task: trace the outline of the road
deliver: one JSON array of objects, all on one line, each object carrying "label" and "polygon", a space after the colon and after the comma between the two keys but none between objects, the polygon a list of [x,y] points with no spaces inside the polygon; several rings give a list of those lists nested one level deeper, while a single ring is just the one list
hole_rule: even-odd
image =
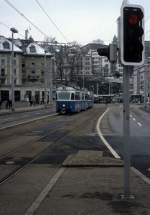
[{"label": "road", "polygon": [[0,131],[0,209],[1,207],[0,214],[14,214],[19,215],[24,213],[47,184],[55,175],[61,168],[63,161],[71,154],[77,153],[80,150],[104,151],[105,154],[112,156],[101,141],[96,131],[96,124],[99,117],[106,109],[105,105],[96,105],[94,108],[77,114],[69,115],[60,115],[50,116],[46,118],[17,126],[11,127]]},{"label": "road", "polygon": [[[103,151],[104,156],[114,157],[102,142],[97,133],[96,126],[98,118],[103,114],[107,107],[107,106],[100,104],[96,104],[93,108],[77,114],[67,115],[55,115],[46,117],[38,120],[1,130],[0,131],[0,210],[0,214],[4,215],[13,214],[18,215],[23,214],[27,211],[38,196],[43,196],[43,192],[45,192],[45,187],[50,186],[56,181],[63,172],[62,164],[67,157],[80,151]],[[149,118],[149,114],[138,109],[139,108],[133,106],[132,109],[131,123],[132,131],[132,164],[148,176],[148,170],[149,162],[147,158],[149,155],[149,146],[148,142],[149,136],[148,132]],[[102,120],[101,129],[107,139],[114,149],[122,156],[123,137],[122,139],[122,107],[119,105],[109,105],[109,111]],[[22,113],[21,116],[28,120],[29,119],[36,119],[39,111],[30,113]],[[41,116],[46,115],[50,110],[40,110]],[[17,122],[18,116],[19,116],[16,112],[14,115]],[[94,166],[90,165],[89,169],[93,170]],[[87,168],[82,167],[82,171]],[[8,125],[12,124],[8,121]],[[147,156],[145,160],[143,156]],[[92,179],[93,175],[90,176]]]},{"label": "road", "polygon": [[[138,169],[141,172],[145,175],[150,178],[150,129],[149,131],[150,125],[150,113],[144,111],[139,108],[141,106],[131,105],[130,118],[130,145],[131,161],[131,165]],[[122,157],[123,157],[123,117],[122,113],[123,113],[122,105],[109,105],[109,110],[105,116],[102,122],[102,131],[104,136],[109,143],[116,152]]]},{"label": "road", "polygon": [[[100,145],[100,140],[96,132],[96,124],[98,117],[105,111],[105,106],[99,106],[99,105],[94,108],[78,114],[68,115],[55,115],[52,111],[49,115],[49,110],[44,110],[25,113],[17,113],[9,116],[7,122],[7,126],[11,128],[0,130],[0,162],[2,170],[8,168],[5,175],[5,171],[1,171],[0,181],[2,180],[14,171],[29,162],[33,162],[40,164],[44,163],[53,165],[61,165],[67,156],[80,150],[101,150],[108,151],[106,147],[101,143]],[[34,121],[28,123],[22,124],[13,127],[12,124],[19,123],[30,119]],[[36,120],[38,113],[38,118],[42,117],[41,120]],[[5,120],[4,116],[2,120]]]}]

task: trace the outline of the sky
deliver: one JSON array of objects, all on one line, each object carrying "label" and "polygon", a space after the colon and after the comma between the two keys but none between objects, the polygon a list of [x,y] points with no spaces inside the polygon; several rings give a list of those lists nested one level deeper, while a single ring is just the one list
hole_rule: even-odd
[{"label": "sky", "polygon": [[[35,0],[9,0],[14,6],[37,26],[38,26],[43,33],[50,37],[54,37],[59,42],[68,42],[77,41],[79,44],[84,45],[94,40],[101,39],[107,44],[111,42],[114,35],[117,35],[117,19],[120,15],[120,8],[123,0],[38,0],[41,5],[45,9],[49,16],[57,26],[57,28],[48,18],[43,12],[40,8]],[[23,38],[25,33],[24,33],[26,29],[29,29],[29,34],[36,40],[44,40],[45,36],[38,31],[29,23],[13,9],[7,4],[5,0],[0,0],[0,35],[10,37],[11,35],[9,28],[14,27],[19,31],[19,34],[14,36],[17,38]],[[145,39],[150,40],[150,0],[130,0],[130,3],[134,4],[139,4],[143,6],[145,11]],[[60,30],[62,33],[61,35]]]}]

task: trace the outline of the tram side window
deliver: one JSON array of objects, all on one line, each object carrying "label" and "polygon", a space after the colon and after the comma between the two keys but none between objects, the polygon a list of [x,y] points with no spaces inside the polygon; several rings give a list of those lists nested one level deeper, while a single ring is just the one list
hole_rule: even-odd
[{"label": "tram side window", "polygon": [[75,96],[75,100],[80,100],[80,93],[76,93]]},{"label": "tram side window", "polygon": [[84,100],[84,94],[82,94],[82,100]]},{"label": "tram side window", "polygon": [[89,95],[87,93],[85,96],[86,101],[87,100],[89,100]]},{"label": "tram side window", "polygon": [[71,95],[71,100],[74,100],[75,98],[75,96],[73,92]]}]

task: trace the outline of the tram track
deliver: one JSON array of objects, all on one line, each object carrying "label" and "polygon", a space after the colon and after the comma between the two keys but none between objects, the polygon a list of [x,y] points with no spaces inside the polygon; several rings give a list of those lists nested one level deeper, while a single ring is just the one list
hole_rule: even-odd
[{"label": "tram track", "polygon": [[[50,133],[42,136],[38,138],[35,139],[37,140],[32,140],[27,142],[20,146],[16,146],[16,147],[12,149],[14,150],[10,150],[6,153],[1,155],[0,158],[0,164],[7,165],[15,165],[16,163],[13,158],[16,156],[14,156],[17,152],[18,154],[20,149],[27,147],[26,148],[32,144],[33,144],[36,142],[41,142],[41,141],[49,136],[55,136],[55,137],[52,143],[50,143],[42,150],[39,153],[32,157],[32,159],[24,159],[18,164],[17,164],[15,169],[13,170],[8,174],[2,178],[0,180],[0,184],[2,184],[12,177],[16,174],[23,170],[25,168],[29,165],[37,160],[41,155],[45,151],[46,151],[49,146],[53,144],[57,144],[57,142],[59,142],[65,138],[74,131],[72,131],[74,126],[73,124],[71,127],[64,132],[62,134],[61,131],[59,136],[56,136],[56,133],[58,133],[58,129],[57,131],[55,130],[57,126],[55,127],[54,125],[54,130],[50,131]],[[59,119],[64,117],[65,116],[60,116]],[[60,131],[63,128],[59,128]],[[67,125],[70,126],[70,125],[71,124]],[[6,164],[9,163],[11,164]],[[58,127],[60,127],[59,125]],[[78,125],[78,122],[77,123]]]},{"label": "tram track", "polygon": [[[80,146],[79,146],[74,143],[73,144],[71,150],[70,148],[65,150],[66,145],[63,143],[66,142],[72,136],[73,138],[77,136],[82,136],[88,126],[88,124],[91,118],[90,113],[94,112],[90,110],[89,111],[81,113],[81,116],[80,114],[69,116],[65,116],[53,117],[53,120],[49,121],[49,119],[42,121],[41,122],[40,128],[35,129],[39,129],[43,126],[47,127],[45,123],[49,123],[47,124],[51,127],[48,127],[45,135],[41,135],[40,137],[36,137],[36,139],[26,142],[26,143],[16,147],[12,150],[9,151],[1,156],[0,157],[0,164],[3,165],[1,164],[7,165],[7,161],[12,161],[12,164],[8,164],[11,165],[16,165],[16,168],[15,168],[9,173],[0,179],[0,184],[4,183],[12,177],[25,169],[28,165],[38,163],[39,163],[40,158],[45,159],[45,163],[47,162],[45,158],[45,155],[52,152],[57,154],[55,158],[59,160],[59,150],[64,160],[69,154],[70,153],[74,153],[78,151]],[[38,142],[42,145],[46,143],[45,147],[43,148],[37,153],[31,157],[25,156],[20,158],[19,162],[15,162],[15,154],[19,154],[22,149],[26,151],[31,151],[29,150],[31,146],[31,145],[36,143],[37,144]],[[57,167],[61,167],[62,161],[61,159],[60,162],[55,162],[57,163]],[[93,114],[95,119],[97,116],[97,111],[96,110]],[[19,135],[19,131],[15,128],[14,128],[17,134]],[[94,122],[92,127],[96,127]],[[33,131],[28,135],[34,135],[31,133],[35,131],[32,130]],[[8,158],[12,158],[13,159],[8,160],[6,159]],[[29,127],[26,132],[28,133]],[[89,147],[93,147],[92,145]],[[53,161],[51,164],[53,165]]]}]

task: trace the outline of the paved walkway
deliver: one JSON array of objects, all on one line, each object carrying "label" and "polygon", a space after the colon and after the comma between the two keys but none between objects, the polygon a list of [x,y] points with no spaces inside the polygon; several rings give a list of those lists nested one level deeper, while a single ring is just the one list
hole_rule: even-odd
[{"label": "paved walkway", "polygon": [[[109,162],[107,162],[107,157],[101,157],[96,150],[96,152],[80,151],[80,152],[66,160],[63,167],[51,178],[48,184],[43,190],[37,197],[33,203],[26,212],[25,215],[48,215],[95,215],[114,215],[118,214],[137,215],[148,215],[150,208],[149,199],[150,193],[150,189],[149,185],[144,182],[141,178],[131,171],[131,192],[134,198],[128,201],[122,199],[120,194],[124,193],[123,192],[123,169],[122,162],[118,165],[119,162],[116,163],[116,159],[112,159],[110,163],[110,158],[108,158]],[[88,164],[88,167],[85,165]]]},{"label": "paved walkway", "polygon": [[[29,111],[41,109],[45,108],[45,105],[34,105],[30,106],[28,102],[17,102],[15,105],[15,112],[20,112]],[[10,109],[3,108],[5,107],[3,105],[2,108],[0,110],[0,115],[6,114],[8,113],[12,113],[12,110]],[[55,104],[47,104],[46,107],[48,108],[53,106],[54,108],[55,106]]]}]

